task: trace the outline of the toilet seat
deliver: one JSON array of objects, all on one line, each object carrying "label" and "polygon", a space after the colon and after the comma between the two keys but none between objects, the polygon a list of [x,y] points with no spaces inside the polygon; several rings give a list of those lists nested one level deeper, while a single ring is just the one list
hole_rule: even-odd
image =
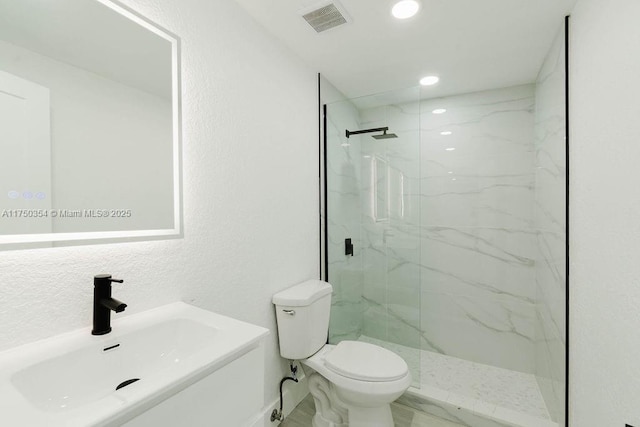
[{"label": "toilet seat", "polygon": [[375,382],[385,382],[397,380],[405,377],[408,371],[408,367],[405,361],[398,355],[382,347],[364,342],[356,341],[342,341],[329,353],[326,356],[324,362],[327,368],[338,374],[355,380]]},{"label": "toilet seat", "polygon": [[393,393],[400,390],[403,391],[407,389],[411,383],[411,375],[407,367],[405,374],[400,378],[395,380],[379,381],[367,381],[350,378],[335,371],[329,368],[325,362],[326,357],[336,349],[337,345],[326,344],[317,352],[309,358],[301,360],[302,364],[312,369],[317,372],[333,384],[346,390],[361,393],[374,393],[378,394]]}]

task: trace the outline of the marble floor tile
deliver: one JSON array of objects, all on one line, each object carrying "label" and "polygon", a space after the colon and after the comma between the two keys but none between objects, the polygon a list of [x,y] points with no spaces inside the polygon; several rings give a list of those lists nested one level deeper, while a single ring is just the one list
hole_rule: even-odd
[{"label": "marble floor tile", "polygon": [[[444,420],[397,403],[393,403],[391,407],[394,419],[395,427],[464,427],[459,424]],[[312,418],[315,412],[315,406],[311,395],[308,395],[280,425],[282,427],[311,427],[312,423]]]},{"label": "marble floor tile", "polygon": [[483,364],[424,350],[420,351],[400,345],[377,340],[364,336],[360,336],[359,340],[383,346],[395,352],[405,359],[410,367],[419,364],[419,388],[426,390],[438,390],[444,393],[454,393],[461,397],[468,397],[490,405],[498,406],[530,416],[548,420],[550,417],[543,398],[534,375]]}]

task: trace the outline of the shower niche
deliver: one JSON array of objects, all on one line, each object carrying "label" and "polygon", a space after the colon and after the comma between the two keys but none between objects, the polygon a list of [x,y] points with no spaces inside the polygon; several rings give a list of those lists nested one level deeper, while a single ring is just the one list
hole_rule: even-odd
[{"label": "shower niche", "polygon": [[[414,383],[401,402],[466,426],[564,426],[566,397],[566,166],[565,31],[561,27],[535,79],[523,84],[431,97],[420,87],[350,99],[326,95],[338,93],[327,80],[322,80],[324,98],[323,143],[324,152],[323,223],[323,277],[334,286],[329,341],[358,340],[379,344],[401,355],[409,363]],[[353,256],[345,256],[344,238],[352,238]]]}]

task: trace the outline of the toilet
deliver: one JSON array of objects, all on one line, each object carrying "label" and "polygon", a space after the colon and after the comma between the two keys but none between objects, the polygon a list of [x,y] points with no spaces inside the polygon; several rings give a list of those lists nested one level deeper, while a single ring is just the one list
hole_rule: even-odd
[{"label": "toilet", "polygon": [[300,361],[306,369],[310,391],[314,399],[316,410],[313,420],[313,427],[394,427],[390,404],[407,390],[411,383],[411,376],[406,363],[400,356],[379,346],[357,341],[343,341],[335,345],[327,344],[332,288],[329,283],[318,280],[310,280],[279,292],[272,297],[276,312],[281,357]]}]

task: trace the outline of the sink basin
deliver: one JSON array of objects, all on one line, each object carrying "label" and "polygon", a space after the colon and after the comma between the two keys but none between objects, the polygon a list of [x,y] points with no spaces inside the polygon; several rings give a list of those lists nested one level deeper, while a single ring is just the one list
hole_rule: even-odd
[{"label": "sink basin", "polygon": [[215,370],[259,345],[259,340],[269,332],[265,329],[181,303],[175,303],[138,314],[113,320],[113,332],[102,336],[92,336],[89,328],[69,333],[0,353],[0,394],[3,398],[0,403],[0,410],[7,425],[83,425],[108,425],[125,412],[131,412],[130,418],[194,383]]},{"label": "sink basin", "polygon": [[49,359],[26,368],[12,375],[11,382],[20,393],[30,402],[43,411],[59,411],[71,409],[102,398],[114,392],[119,385],[128,380],[145,380],[155,374],[168,371],[177,364],[186,362],[190,356],[201,351],[216,338],[216,329],[190,320],[182,319],[172,319],[123,335],[104,346],[91,346]]}]

